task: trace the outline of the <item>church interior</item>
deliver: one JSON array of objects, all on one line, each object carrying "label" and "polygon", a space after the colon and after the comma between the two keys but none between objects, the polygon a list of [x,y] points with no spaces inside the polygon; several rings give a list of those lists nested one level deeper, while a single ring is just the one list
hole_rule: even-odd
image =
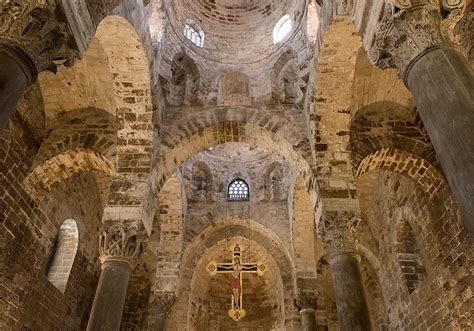
[{"label": "church interior", "polygon": [[29,331],[58,330],[257,331],[474,330],[474,5],[468,0],[0,0],[0,329]]}]

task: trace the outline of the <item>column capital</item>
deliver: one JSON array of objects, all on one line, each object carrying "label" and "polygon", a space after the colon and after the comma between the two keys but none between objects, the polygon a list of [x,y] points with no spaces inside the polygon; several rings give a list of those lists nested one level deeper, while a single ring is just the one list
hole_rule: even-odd
[{"label": "column capital", "polygon": [[46,70],[55,72],[58,65],[72,66],[75,60],[79,55],[74,39],[67,23],[60,18],[61,14],[59,8],[54,0],[44,0],[22,1],[2,0],[0,3],[0,48],[20,56],[19,62],[25,62],[26,56],[32,64],[28,69],[33,71],[32,74],[28,73],[34,81],[38,72]]},{"label": "column capital", "polygon": [[296,299],[296,304],[299,311],[303,310],[308,309],[316,310],[317,304],[317,294],[315,290],[313,289],[298,289],[295,301]]},{"label": "column capital", "polygon": [[328,254],[334,256],[343,253],[356,253],[356,229],[361,219],[360,212],[355,213],[337,213],[334,215],[324,215],[318,225],[318,232],[325,245]]},{"label": "column capital", "polygon": [[369,58],[372,63],[383,69],[390,68],[398,68],[406,84],[406,77],[412,65],[422,56],[433,49],[452,46],[455,42],[453,31],[455,24],[461,19],[465,6],[465,0],[393,0],[385,4],[383,15],[369,52]]},{"label": "column capital", "polygon": [[101,262],[104,263],[110,261],[118,261],[127,262],[133,268],[136,264],[144,249],[144,244],[146,236],[146,232],[141,221],[126,222],[120,221],[107,221],[102,223],[99,239],[99,253]]},{"label": "column capital", "polygon": [[153,303],[160,311],[165,313],[169,312],[171,308],[175,302],[177,298],[175,293],[173,292],[154,292],[151,299]]}]

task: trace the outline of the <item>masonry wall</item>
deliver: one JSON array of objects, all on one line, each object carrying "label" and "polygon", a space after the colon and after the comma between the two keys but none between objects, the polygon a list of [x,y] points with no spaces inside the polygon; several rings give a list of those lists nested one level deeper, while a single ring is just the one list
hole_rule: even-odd
[{"label": "masonry wall", "polygon": [[361,196],[363,208],[373,208],[375,213],[367,218],[378,245],[382,270],[380,278],[384,300],[388,310],[389,329],[422,330],[429,329],[440,330],[472,329],[472,309],[474,302],[472,291],[472,245],[467,232],[458,215],[457,208],[446,185],[442,186],[431,198],[425,193],[411,180],[401,175],[387,171],[375,171],[358,181],[362,188]]},{"label": "masonry wall", "polygon": [[[36,201],[24,190],[22,183],[31,166],[32,161],[38,147],[27,127],[22,126],[19,116],[11,124],[9,132],[10,139],[0,139],[0,216],[1,252],[0,268],[1,272],[0,293],[0,329],[13,330],[82,329],[86,326],[99,274],[98,251],[97,247],[99,222],[102,210],[93,174],[81,174],[53,187],[46,197]],[[64,295],[46,279],[46,269],[55,238],[61,225],[67,219],[74,219],[79,225],[79,246]],[[6,137],[6,132],[2,132],[2,137]]]}]

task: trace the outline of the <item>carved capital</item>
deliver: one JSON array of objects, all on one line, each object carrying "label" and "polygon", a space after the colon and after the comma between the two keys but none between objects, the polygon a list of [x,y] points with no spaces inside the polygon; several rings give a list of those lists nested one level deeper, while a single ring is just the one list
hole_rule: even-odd
[{"label": "carved capital", "polygon": [[24,1],[0,0],[0,47],[13,49],[17,52],[26,54],[34,64],[34,72],[33,77],[38,72],[45,70],[55,72],[58,65],[72,66],[75,60],[79,55],[74,39],[71,34],[68,24],[58,17],[63,16],[57,6],[55,0],[40,0]]},{"label": "carved capital", "polygon": [[174,292],[158,292],[153,294],[153,304],[157,309],[159,313],[162,313],[167,314],[171,309],[176,300],[176,296]]},{"label": "carved capital", "polygon": [[126,222],[116,221],[107,221],[102,224],[99,240],[99,253],[101,262],[103,263],[107,261],[114,260],[124,261],[130,264],[133,268],[136,264],[144,249],[144,243],[146,236],[146,232],[141,221]]},{"label": "carved capital", "polygon": [[296,305],[298,309],[298,310],[311,309],[316,310],[317,304],[317,295],[315,291],[316,290],[308,289],[298,289],[297,295],[295,301],[296,299]]},{"label": "carved capital", "polygon": [[352,253],[356,251],[356,228],[360,221],[360,213],[344,213],[342,214],[338,214],[332,217],[324,216],[323,217],[318,225],[318,232],[325,245],[329,255],[335,255],[343,253]]},{"label": "carved capital", "polygon": [[369,52],[369,58],[372,63],[383,69],[390,68],[398,68],[404,77],[413,62],[425,53],[429,51],[455,42],[453,32],[454,26],[461,17],[464,9],[464,0],[392,0],[392,4],[386,3],[382,18],[377,32],[374,37],[374,41]]}]

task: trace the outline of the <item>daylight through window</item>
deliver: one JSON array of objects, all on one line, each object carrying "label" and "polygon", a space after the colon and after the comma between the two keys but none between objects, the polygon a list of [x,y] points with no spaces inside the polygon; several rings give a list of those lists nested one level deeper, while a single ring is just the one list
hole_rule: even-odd
[{"label": "daylight through window", "polygon": [[289,15],[284,15],[276,24],[273,31],[273,40],[274,44],[276,44],[282,41],[291,31],[293,26],[292,21]]},{"label": "daylight through window", "polygon": [[195,24],[191,23],[186,23],[184,29],[183,33],[186,38],[192,42],[192,43],[201,48],[204,46],[204,34]]},{"label": "daylight through window", "polygon": [[231,200],[249,200],[249,189],[248,184],[244,181],[240,179],[237,179],[232,182],[229,186],[228,191],[228,199]]}]

